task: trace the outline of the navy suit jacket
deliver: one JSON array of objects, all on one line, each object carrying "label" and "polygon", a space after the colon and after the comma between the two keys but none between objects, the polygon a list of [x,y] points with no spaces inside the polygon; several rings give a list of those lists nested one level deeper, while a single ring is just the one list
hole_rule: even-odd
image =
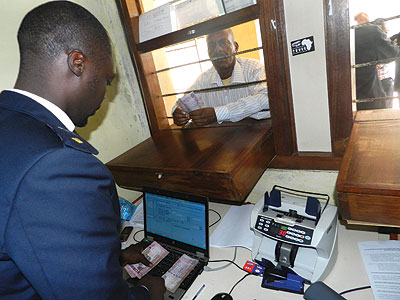
[{"label": "navy suit jacket", "polygon": [[92,154],[97,154],[97,150],[79,136],[67,130],[63,124],[50,112],[32,99],[11,91],[3,91],[0,95],[0,287],[0,299],[6,300],[45,299],[91,300],[112,299],[149,299],[149,295],[144,287],[129,288],[122,276],[122,270],[119,264],[120,244],[119,238],[120,224],[119,203],[114,181],[108,169]]}]

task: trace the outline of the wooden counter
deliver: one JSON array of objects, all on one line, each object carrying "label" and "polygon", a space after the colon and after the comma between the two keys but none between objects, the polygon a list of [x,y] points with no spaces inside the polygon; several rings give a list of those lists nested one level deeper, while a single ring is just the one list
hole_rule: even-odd
[{"label": "wooden counter", "polygon": [[350,138],[341,166],[336,186],[338,202],[342,218],[349,221],[367,222],[387,226],[400,226],[400,110],[374,110],[372,111],[361,111],[357,112]]},{"label": "wooden counter", "polygon": [[162,131],[119,156],[106,164],[112,173],[117,184],[121,187],[140,191],[143,186],[157,187],[165,189],[204,195],[209,197],[210,201],[241,204],[246,198],[275,155],[270,119],[265,121],[252,121],[239,124],[225,124],[220,126]]}]

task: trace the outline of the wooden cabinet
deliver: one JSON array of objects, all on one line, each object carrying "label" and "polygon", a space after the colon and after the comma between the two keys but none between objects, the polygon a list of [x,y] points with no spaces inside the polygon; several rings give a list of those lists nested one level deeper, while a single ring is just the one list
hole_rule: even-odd
[{"label": "wooden cabinet", "polygon": [[262,121],[247,120],[238,125],[232,126],[224,125],[215,127],[195,128],[191,129],[162,131],[148,139],[109,162],[107,165],[119,186],[130,189],[141,190],[143,186],[157,187],[165,189],[204,195],[209,197],[211,201],[240,204],[244,201],[272,159],[275,154],[270,120]]},{"label": "wooden cabinet", "polygon": [[338,202],[342,218],[351,222],[364,222],[389,226],[400,226],[400,112],[396,110],[381,110],[361,111],[357,112],[350,139],[343,159],[336,186]]}]

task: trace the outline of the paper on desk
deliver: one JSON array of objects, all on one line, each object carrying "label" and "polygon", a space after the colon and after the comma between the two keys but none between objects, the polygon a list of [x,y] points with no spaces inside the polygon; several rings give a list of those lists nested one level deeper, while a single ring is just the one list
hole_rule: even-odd
[{"label": "paper on desk", "polygon": [[361,254],[373,292],[375,300],[399,300],[400,280],[400,241],[389,240],[391,241],[359,242],[358,244]]},{"label": "paper on desk", "polygon": [[134,227],[135,228],[139,228],[143,229],[144,227],[144,217],[143,206],[143,202],[141,202],[137,207],[131,219],[128,221],[129,225]]},{"label": "paper on desk", "polygon": [[219,248],[237,246],[244,247],[250,250],[252,249],[254,234],[250,229],[250,219],[252,210],[255,205],[244,205],[240,206],[232,206],[225,215],[220,222],[220,223],[211,236],[210,241],[210,246]]}]

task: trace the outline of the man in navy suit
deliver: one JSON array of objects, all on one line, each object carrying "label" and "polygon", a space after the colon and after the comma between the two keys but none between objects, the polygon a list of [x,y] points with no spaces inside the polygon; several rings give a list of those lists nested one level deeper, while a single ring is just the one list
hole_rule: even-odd
[{"label": "man in navy suit", "polygon": [[67,1],[54,1],[39,6],[26,15],[18,31],[18,39],[20,51],[20,69],[14,89],[3,91],[0,97],[0,299],[64,299],[73,300],[94,299],[162,299],[165,290],[163,278],[145,277],[134,286],[130,286],[123,280],[121,265],[128,263],[145,262],[142,254],[133,246],[121,252],[119,239],[120,225],[119,203],[114,181],[107,168],[94,155],[99,152],[74,132],[75,126],[85,126],[89,117],[96,112],[104,98],[106,89],[115,76],[110,41],[104,28],[95,17],[82,7]]}]

